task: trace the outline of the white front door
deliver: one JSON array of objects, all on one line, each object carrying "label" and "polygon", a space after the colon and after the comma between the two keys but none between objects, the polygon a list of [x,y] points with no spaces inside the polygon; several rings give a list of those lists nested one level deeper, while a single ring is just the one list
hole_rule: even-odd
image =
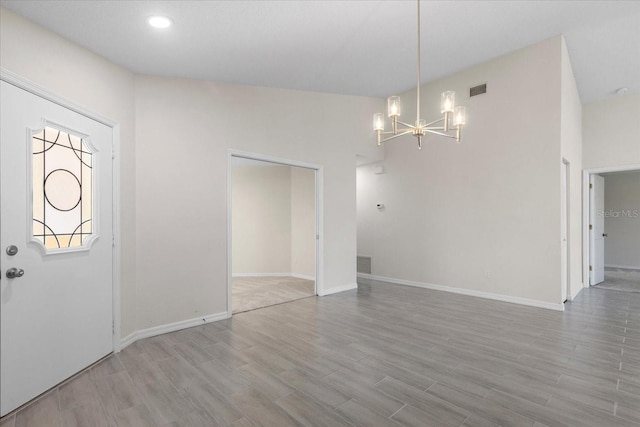
[{"label": "white front door", "polygon": [[113,351],[112,158],[113,129],[3,81],[0,88],[1,107],[0,164],[0,257],[1,313],[0,336],[0,413],[5,415]]},{"label": "white front door", "polygon": [[604,281],[604,235],[604,206],[605,196],[604,177],[593,174],[590,181],[591,185],[591,190],[590,194],[591,198],[590,202],[591,206],[590,219],[591,228],[590,233],[591,270],[590,281],[590,285],[595,285]]}]

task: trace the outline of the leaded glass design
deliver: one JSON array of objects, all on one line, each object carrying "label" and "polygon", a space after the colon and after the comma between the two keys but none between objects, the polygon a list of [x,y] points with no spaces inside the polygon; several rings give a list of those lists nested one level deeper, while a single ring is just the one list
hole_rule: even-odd
[{"label": "leaded glass design", "polygon": [[82,247],[92,235],[93,191],[92,160],[93,154],[87,141],[80,137],[46,125],[42,130],[35,131],[32,135],[33,150],[32,167],[33,198],[32,202],[33,224],[33,238],[41,243],[48,250]]}]

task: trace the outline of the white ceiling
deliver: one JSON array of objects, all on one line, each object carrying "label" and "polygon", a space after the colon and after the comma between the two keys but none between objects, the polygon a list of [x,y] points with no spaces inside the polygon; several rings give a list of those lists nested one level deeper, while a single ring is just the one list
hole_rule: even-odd
[{"label": "white ceiling", "polygon": [[[202,79],[245,84],[347,94],[385,97],[414,87],[416,83],[416,1],[393,0],[379,1],[354,0],[314,1],[310,0],[286,1],[32,1],[0,0],[1,5],[137,73]],[[565,35],[582,102],[586,103],[612,96],[619,87],[628,87],[631,93],[640,93],[640,1],[422,1],[422,83],[430,81],[559,34]],[[144,19],[153,14],[163,14],[172,18],[176,24],[166,31],[149,28]]]}]

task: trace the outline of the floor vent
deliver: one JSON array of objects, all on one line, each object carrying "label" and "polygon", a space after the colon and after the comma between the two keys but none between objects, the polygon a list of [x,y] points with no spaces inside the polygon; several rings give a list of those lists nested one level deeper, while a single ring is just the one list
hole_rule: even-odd
[{"label": "floor vent", "polygon": [[371,257],[361,256],[357,256],[357,273],[371,274]]}]

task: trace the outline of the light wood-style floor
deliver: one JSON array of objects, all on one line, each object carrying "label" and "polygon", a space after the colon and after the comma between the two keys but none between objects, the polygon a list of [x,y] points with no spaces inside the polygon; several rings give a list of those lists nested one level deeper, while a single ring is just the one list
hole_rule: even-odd
[{"label": "light wood-style floor", "polygon": [[640,270],[621,268],[605,268],[605,281],[595,286],[604,289],[609,289],[618,291],[635,292],[640,292]]},{"label": "light wood-style floor", "polygon": [[640,426],[640,294],[588,288],[559,312],[416,288],[363,281],[356,290],[320,298],[309,298],[236,315],[231,319],[138,341],[2,422],[2,426],[270,426],[537,426]]},{"label": "light wood-style floor", "polygon": [[292,301],[303,298],[315,295],[315,281],[288,276],[286,277],[234,277],[232,283],[232,313],[234,314],[274,305]]}]

